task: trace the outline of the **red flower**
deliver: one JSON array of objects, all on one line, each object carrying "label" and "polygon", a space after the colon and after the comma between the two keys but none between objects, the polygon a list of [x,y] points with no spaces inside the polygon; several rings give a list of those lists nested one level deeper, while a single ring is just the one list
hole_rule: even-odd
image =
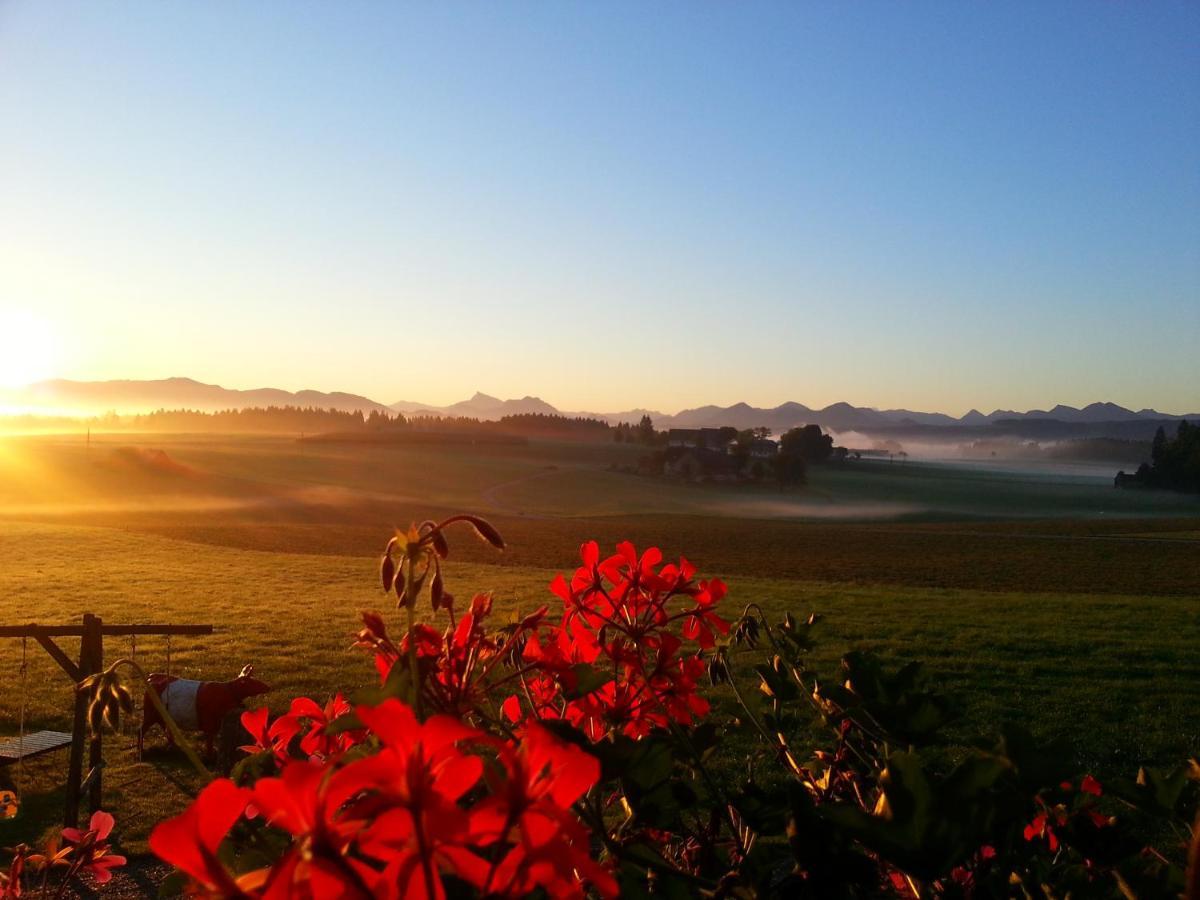
[{"label": "red flower", "polygon": [[373,611],[365,611],[360,613],[365,627],[357,633],[354,647],[369,650],[375,654],[375,664],[382,683],[386,681],[393,665],[400,656],[400,651],[388,636],[385,623],[381,614]]},{"label": "red flower", "polygon": [[338,771],[314,762],[293,760],[284,770],[280,778],[261,778],[254,787],[253,802],[268,824],[289,833],[293,838],[290,850],[265,875],[267,896],[368,898],[376,872],[366,866],[350,864],[346,852],[360,825],[339,815],[347,801],[360,790],[358,783],[345,769]]},{"label": "red flower", "polygon": [[21,879],[25,867],[27,848],[24,844],[16,847],[7,873],[0,872],[0,900],[10,900],[21,897],[22,893]]},{"label": "red flower", "polygon": [[1059,844],[1058,839],[1051,826],[1049,816],[1044,812],[1038,814],[1030,825],[1026,826],[1023,833],[1026,841],[1031,841],[1041,838],[1046,838],[1051,853],[1056,851]]},{"label": "red flower", "polygon": [[464,754],[457,746],[460,741],[480,738],[482,734],[447,716],[435,716],[419,724],[409,707],[390,699],[377,707],[357,707],[359,717],[384,745],[377,754],[349,764],[338,776],[363,795],[351,805],[346,814],[364,823],[357,845],[364,856],[387,864],[374,889],[381,896],[412,897],[444,897],[441,873],[447,870],[478,887],[486,876],[487,863],[469,848],[470,817],[458,804],[463,795],[477,784],[484,769],[480,758]]},{"label": "red flower", "polygon": [[[545,681],[526,679],[536,715],[543,718],[565,717],[583,728],[595,741],[617,729],[638,738],[673,721],[686,724],[708,713],[708,702],[698,695],[698,684],[706,668],[698,657],[680,658],[681,640],[673,625],[682,618],[682,635],[699,643],[702,650],[715,646],[715,633],[727,633],[730,625],[715,613],[727,590],[721,580],[694,582],[695,569],[686,559],[658,568],[663,554],[654,547],[639,556],[632,543],[622,542],[614,556],[600,562],[598,545],[591,541],[581,548],[582,563],[569,582],[560,574],[550,587],[565,602],[562,624],[547,640],[530,634],[522,658],[558,685],[567,697],[575,690],[578,663],[594,663],[599,671],[613,673],[613,679],[580,699],[546,698]],[[515,722],[521,718],[520,699],[506,702],[504,714]],[[681,610],[675,598],[688,598]]]},{"label": "red flower", "polygon": [[[277,721],[276,726],[291,732],[288,739],[302,729],[304,720],[308,722],[308,732],[300,739],[300,748],[306,757],[324,759],[343,752],[356,744],[361,738],[362,731],[344,731],[338,734],[327,734],[326,730],[329,724],[351,711],[351,707],[340,692],[322,707],[308,697],[300,697],[293,700],[288,714]],[[282,725],[286,721],[290,724]]]},{"label": "red flower", "polygon": [[217,857],[217,848],[244,811],[251,794],[227,779],[219,779],[206,786],[188,808],[180,816],[160,822],[149,836],[149,847],[156,855],[191,877],[194,887],[203,892],[224,896],[241,896],[244,892]]},{"label": "red flower", "polygon": [[90,871],[98,884],[104,884],[112,879],[111,869],[126,865],[126,857],[110,853],[106,841],[115,823],[114,817],[105,812],[98,810],[92,814],[87,831],[82,832],[76,828],[64,828],[62,832],[63,839],[74,846],[74,854],[81,869]]},{"label": "red flower", "polygon": [[600,779],[599,761],[577,747],[561,741],[537,724],[528,725],[517,748],[505,744],[498,746],[505,772],[502,782],[493,785],[494,793],[471,811],[475,839],[486,845],[500,842],[513,844],[503,859],[493,866],[483,887],[484,894],[503,884],[510,895],[524,896],[541,887],[552,897],[584,896],[584,882],[592,884],[603,897],[617,896],[617,885],[611,874],[592,859],[589,852],[590,834],[571,811],[571,806]]},{"label": "red flower", "polygon": [[1098,797],[1102,795],[1102,788],[1100,783],[1092,776],[1088,773],[1082,780],[1080,787],[1081,791]]},{"label": "red flower", "polygon": [[[441,654],[443,647],[442,635],[437,629],[422,623],[418,623],[414,630],[418,658],[437,657]],[[410,637],[407,633],[401,641],[399,649],[402,656],[408,654]]]},{"label": "red flower", "polygon": [[713,610],[727,592],[725,584],[718,579],[700,582],[700,590],[695,597],[697,605],[695,609],[689,612],[683,626],[683,634],[686,638],[697,641],[703,649],[709,649],[715,645],[714,630],[722,634],[727,634],[730,627],[729,622],[719,617]]},{"label": "red flower", "polygon": [[250,735],[253,742],[239,747],[238,749],[251,754],[266,752],[271,752],[278,764],[283,765],[289,758],[288,750],[290,742],[298,730],[298,723],[286,716],[281,716],[268,727],[269,711],[265,706],[259,709],[244,712],[240,718],[242,726]]}]

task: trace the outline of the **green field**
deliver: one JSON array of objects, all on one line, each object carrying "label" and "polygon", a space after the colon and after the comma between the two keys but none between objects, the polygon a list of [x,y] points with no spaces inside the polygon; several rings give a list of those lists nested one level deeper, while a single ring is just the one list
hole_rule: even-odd
[{"label": "green field", "polygon": [[[490,588],[504,605],[529,609],[552,600],[545,587],[556,570],[573,567],[578,543],[593,536],[610,545],[622,537],[687,554],[706,573],[729,580],[731,609],[754,600],[774,614],[817,611],[826,616],[815,660],[827,671],[847,648],[871,648],[891,657],[924,659],[943,687],[964,702],[963,736],[1019,720],[1045,739],[1065,739],[1081,764],[1101,774],[1130,772],[1138,762],[1170,763],[1200,751],[1200,530],[1195,498],[1114,490],[1098,479],[988,473],[949,466],[880,463],[814,472],[808,489],[783,496],[768,489],[682,485],[608,470],[629,460],[632,448],[543,445],[512,449],[315,447],[278,439],[123,437],[94,440],[89,450],[76,438],[0,442],[0,623],[71,622],[90,611],[110,621],[212,622],[216,636],[174,641],[171,658],[178,674],[224,680],[250,661],[275,689],[268,701],[279,710],[296,694],[355,688],[372,678],[370,661],[348,649],[359,610],[387,603],[375,588],[374,558],[393,525],[447,510],[468,509],[492,515],[511,545],[501,556],[464,535],[454,546],[449,587],[459,595]],[[192,782],[180,759],[159,752],[134,763],[131,733],[108,742],[107,804],[125,824],[125,844],[136,851],[152,821],[180,807]],[[68,727],[71,686],[48,656],[31,643],[26,691],[30,728]],[[51,823],[59,814],[65,752],[30,766],[23,835]],[[7,640],[0,662],[0,735],[16,734],[20,642]],[[832,506],[923,505],[920,515],[828,515]],[[142,639],[137,653],[153,669],[166,665],[163,639]],[[783,515],[777,505],[824,507],[826,514]],[[117,641],[106,648],[110,658],[131,648]],[[977,499],[971,518],[958,511]]]}]

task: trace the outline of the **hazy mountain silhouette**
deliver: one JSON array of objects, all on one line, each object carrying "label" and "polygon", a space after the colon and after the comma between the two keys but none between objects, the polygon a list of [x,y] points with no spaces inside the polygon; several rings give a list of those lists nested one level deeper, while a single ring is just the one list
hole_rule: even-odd
[{"label": "hazy mountain silhouette", "polygon": [[469,399],[444,407],[440,407],[403,401],[392,404],[390,409],[409,415],[437,415],[475,418],[483,420],[497,420],[505,416],[523,414],[559,414],[559,410],[537,397],[527,396],[523,398],[503,400],[478,391]]},{"label": "hazy mountain silhouette", "polygon": [[1134,411],[1110,402],[1096,402],[1081,408],[1064,405],[1026,411],[996,410],[986,415],[975,408],[958,418],[943,413],[895,409],[879,410],[838,401],[818,410],[793,400],[767,409],[740,402],[729,406],[707,405],[668,414],[644,408],[610,413],[563,411],[535,396],[504,400],[481,392],[447,407],[405,400],[386,405],[360,395],[310,390],[294,392],[272,388],[237,390],[179,377],[159,380],[126,380],[91,382],[56,379],[0,393],[0,406],[32,407],[63,410],[68,413],[132,413],[158,409],[216,410],[284,405],[353,411],[389,410],[407,415],[457,416],[493,420],[516,414],[557,414],[635,423],[648,414],[658,429],[732,426],[740,429],[766,427],[778,434],[798,425],[813,424],[838,432],[902,426],[939,427],[985,426],[999,421],[1016,422],[1050,421],[1078,425],[1200,419],[1200,413],[1173,415],[1146,408]]},{"label": "hazy mountain silhouette", "polygon": [[986,415],[975,409],[957,418],[943,413],[914,411],[905,409],[878,410],[840,402],[815,410],[794,401],[772,408],[755,408],[742,402],[726,408],[710,405],[682,411],[674,415],[654,416],[656,427],[703,427],[730,425],[740,428],[769,427],[777,433],[797,425],[814,423],[836,431],[861,430],[890,425],[953,426],[981,426],[1000,421],[1050,420],[1068,423],[1091,424],[1140,421],[1196,419],[1200,414],[1174,415],[1146,409],[1135,412],[1112,403],[1093,403],[1081,409],[1059,404],[1048,410],[1032,410],[1025,412],[1010,410],[996,410]]},{"label": "hazy mountain silhouette", "polygon": [[205,411],[268,406],[294,406],[367,412],[387,409],[384,405],[362,396],[340,392],[327,393],[313,390],[294,392],[272,388],[246,390],[230,389],[185,378],[175,377],[158,380],[122,380],[89,382],[55,379],[0,393],[0,399],[5,405],[60,409],[64,411],[101,414],[110,411],[127,414],[163,409],[189,409]]}]

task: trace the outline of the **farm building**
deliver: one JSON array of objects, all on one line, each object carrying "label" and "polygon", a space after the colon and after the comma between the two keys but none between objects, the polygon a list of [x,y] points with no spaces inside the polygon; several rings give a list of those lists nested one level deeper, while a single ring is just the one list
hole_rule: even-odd
[{"label": "farm building", "polygon": [[736,430],[729,428],[701,428],[697,429],[669,429],[667,443],[669,448],[684,448],[710,451],[725,454],[729,452],[730,446],[736,438]]},{"label": "farm building", "polygon": [[774,459],[778,454],[778,444],[774,441],[762,438],[756,438],[750,442],[748,449],[748,454],[751,459],[763,460]]}]

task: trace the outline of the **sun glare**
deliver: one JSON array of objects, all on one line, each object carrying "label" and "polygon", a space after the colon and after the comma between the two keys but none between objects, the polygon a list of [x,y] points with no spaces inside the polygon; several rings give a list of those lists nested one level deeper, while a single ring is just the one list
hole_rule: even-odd
[{"label": "sun glare", "polygon": [[52,328],[44,321],[31,314],[21,310],[0,310],[0,387],[18,387],[47,378],[54,374],[59,346],[59,342]]}]

